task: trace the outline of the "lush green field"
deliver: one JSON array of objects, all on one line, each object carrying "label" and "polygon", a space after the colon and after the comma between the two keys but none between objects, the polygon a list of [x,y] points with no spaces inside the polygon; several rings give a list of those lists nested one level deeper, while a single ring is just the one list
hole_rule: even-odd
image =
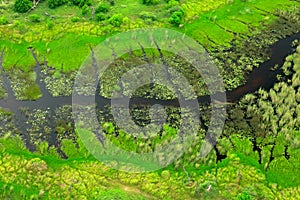
[{"label": "lush green field", "polygon": [[[129,1],[122,4],[134,7],[141,10],[129,12],[127,8],[120,9],[113,7],[112,13],[122,13],[122,15],[130,18],[129,24],[124,24],[119,28],[115,28],[105,22],[99,24],[84,18],[78,22],[72,22],[69,13],[78,13],[78,7],[60,7],[54,10],[47,8],[46,2],[40,3],[38,8],[32,12],[42,16],[43,12],[52,13],[60,16],[50,21],[54,23],[53,27],[49,29],[49,19],[42,17],[41,22],[35,23],[30,22],[24,23],[20,19],[27,16],[23,14],[15,19],[12,17],[8,19],[10,24],[0,27],[1,36],[0,47],[6,49],[6,56],[4,60],[4,68],[9,68],[13,66],[26,70],[34,66],[33,59],[28,54],[27,47],[32,46],[36,48],[42,62],[44,56],[51,66],[66,71],[77,69],[87,56],[89,52],[88,44],[95,45],[102,41],[106,34],[131,28],[160,26],[172,28],[172,26],[164,21],[164,17],[157,17],[159,22],[152,25],[145,24],[140,18],[136,19],[135,14],[144,9],[149,13],[154,12],[154,6],[136,5]],[[259,0],[247,2],[235,1],[216,10],[214,5],[219,5],[218,3],[204,9],[202,9],[197,19],[187,23],[183,28],[178,30],[183,32],[200,42],[201,44],[210,49],[220,46],[229,47],[232,40],[237,37],[244,37],[253,34],[257,30],[261,28],[263,23],[270,23],[276,18],[275,13],[276,8],[287,9],[298,4],[292,1],[272,1],[272,7],[266,6],[271,3],[259,3]],[[76,59],[64,59],[69,56]],[[195,4],[195,2],[190,2],[191,6]],[[75,33],[78,37],[73,34],[69,35],[68,33]],[[120,6],[118,0],[115,4]]]}]

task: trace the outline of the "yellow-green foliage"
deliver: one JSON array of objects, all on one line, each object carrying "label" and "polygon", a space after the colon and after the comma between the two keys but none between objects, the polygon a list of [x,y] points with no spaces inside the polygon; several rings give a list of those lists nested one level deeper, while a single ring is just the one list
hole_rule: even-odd
[{"label": "yellow-green foliage", "polygon": [[3,186],[3,190],[0,193],[0,197],[4,195],[9,196],[9,192],[18,199],[32,196],[36,198],[49,199],[94,199],[102,197],[103,192],[119,188],[123,193],[124,199],[143,199],[147,196],[147,199],[191,199],[189,193],[189,189],[184,186],[183,182],[178,181],[178,177],[173,177],[162,179],[158,173],[135,174],[117,171],[111,169],[97,161],[89,159],[73,159],[64,161],[56,158],[50,155],[41,156],[37,154],[32,154],[27,151],[22,143],[21,139],[15,138],[6,138],[0,139],[0,186]]},{"label": "yellow-green foliage", "polygon": [[[251,35],[254,31],[262,28],[264,24],[270,24],[276,17],[276,9],[287,10],[292,7],[299,5],[292,1],[286,1],[278,0],[267,3],[264,1],[254,0],[256,1],[248,1],[234,0],[227,4],[226,1],[217,1],[221,5],[216,9],[205,9],[214,6],[214,3],[203,8],[206,12],[198,12],[197,15],[193,14],[195,20],[185,25],[184,28],[187,34],[198,40],[201,44],[207,46],[207,48],[213,48],[216,46],[221,45],[230,46],[230,41],[238,35]],[[202,5],[200,2],[199,4],[186,8],[186,14],[191,15],[188,9],[196,8]],[[204,2],[210,2],[209,0]],[[267,5],[273,5],[270,7]]]},{"label": "yellow-green foliage", "polygon": [[185,13],[185,19],[188,20],[192,20],[198,17],[199,13],[201,13],[212,10],[216,9],[222,5],[226,4],[226,1],[222,0],[187,0],[181,5]]},{"label": "yellow-green foliage", "polygon": [[160,172],[137,174],[122,172],[111,169],[97,161],[89,159],[82,160],[82,159],[61,160],[49,155],[42,156],[30,153],[26,150],[20,139],[7,137],[4,139],[0,139],[0,185],[2,189],[0,193],[0,197],[28,198],[32,197],[42,199],[93,199],[107,196],[118,199],[197,199],[205,198],[226,199],[234,199],[241,193],[246,192],[255,199],[273,199],[277,197],[280,199],[296,199],[300,191],[300,187],[287,188],[283,189],[276,184],[268,182],[263,170],[252,165],[244,164],[242,155],[234,154],[228,154],[228,158],[224,160],[216,167],[206,170],[193,171],[188,169],[191,183],[188,183],[188,178],[185,173],[180,170],[172,171],[165,169]]}]

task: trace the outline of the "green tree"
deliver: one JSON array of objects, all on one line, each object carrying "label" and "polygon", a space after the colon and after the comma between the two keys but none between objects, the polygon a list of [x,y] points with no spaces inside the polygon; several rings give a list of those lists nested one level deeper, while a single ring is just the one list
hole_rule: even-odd
[{"label": "green tree", "polygon": [[96,14],[95,18],[96,16],[96,21],[100,21],[98,22],[103,21],[107,18],[106,17],[105,14],[101,13],[100,13]]},{"label": "green tree", "polygon": [[102,13],[100,12],[104,13],[107,13],[109,10],[109,6],[107,4],[103,3],[102,3],[98,5],[95,11],[97,13]]},{"label": "green tree", "polygon": [[109,23],[114,26],[116,27],[120,27],[122,23],[122,20],[123,18],[121,14],[117,14],[113,15],[109,20]]},{"label": "green tree", "polygon": [[53,9],[62,5],[66,4],[68,1],[69,0],[48,0],[48,7]]},{"label": "green tree", "polygon": [[81,13],[82,11],[82,15],[87,15],[90,11],[90,9],[88,5],[84,5],[82,8]]},{"label": "green tree", "polygon": [[251,195],[248,194],[248,192],[244,192],[246,191],[243,192],[239,194],[238,194],[237,198],[239,199],[237,200],[249,200],[253,199]]},{"label": "green tree", "polygon": [[174,12],[171,16],[168,21],[169,21],[169,23],[176,25],[177,25],[181,24],[183,16],[184,15],[183,12],[179,11],[175,11],[177,12]]},{"label": "green tree", "polygon": [[15,12],[24,13],[28,11],[32,6],[33,5],[31,1],[29,0],[16,0],[14,6],[14,10]]},{"label": "green tree", "polygon": [[71,0],[71,3],[74,3],[72,4],[78,6],[82,8],[84,5],[88,5],[88,6],[92,5],[92,4],[91,0]]},{"label": "green tree", "polygon": [[148,5],[153,5],[159,3],[159,0],[143,0],[142,3]]}]

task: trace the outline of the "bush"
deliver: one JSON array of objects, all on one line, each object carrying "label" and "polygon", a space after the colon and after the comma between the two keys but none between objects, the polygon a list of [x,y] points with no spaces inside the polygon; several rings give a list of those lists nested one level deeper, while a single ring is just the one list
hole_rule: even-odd
[{"label": "bush", "polygon": [[168,1],[168,7],[172,7],[180,5],[179,4],[179,2],[175,0],[172,0]]},{"label": "bush", "polygon": [[71,2],[72,4],[81,8],[86,5],[88,6],[92,5],[92,4],[91,0],[71,0]]},{"label": "bush", "polygon": [[109,19],[109,23],[114,26],[116,27],[120,27],[122,23],[122,15],[120,14],[116,14],[114,15]]},{"label": "bush", "polygon": [[243,191],[245,192],[239,194],[237,197],[238,200],[249,200],[253,199],[251,195],[247,194],[249,193],[247,192]]},{"label": "bush", "polygon": [[72,22],[76,22],[80,21],[80,18],[78,17],[72,17],[71,20]]},{"label": "bush", "polygon": [[116,5],[115,4],[114,0],[110,0],[110,5],[112,6]]},{"label": "bush", "polygon": [[53,9],[62,5],[66,4],[68,1],[69,0],[48,0],[48,7]]},{"label": "bush", "polygon": [[169,23],[176,25],[177,25],[181,24],[183,15],[183,12],[177,11],[175,12],[174,12],[171,16],[168,21],[169,21]]},{"label": "bush", "polygon": [[30,16],[28,17],[31,22],[37,23],[41,21],[40,18],[40,16],[36,14],[30,14],[32,15],[28,15]]},{"label": "bush", "polygon": [[24,13],[28,11],[30,8],[31,10],[32,5],[33,5],[31,1],[29,0],[16,0],[16,1],[14,5],[14,10],[15,12]]},{"label": "bush", "polygon": [[82,8],[81,13],[82,11],[82,15],[87,15],[90,11],[90,9],[88,5],[84,5]]},{"label": "bush", "polygon": [[20,26],[21,24],[22,23],[18,20],[16,20],[13,22],[13,26],[16,27]]},{"label": "bush", "polygon": [[142,12],[138,15],[140,15],[140,19],[141,18],[144,20],[150,19],[150,20],[154,21],[158,18],[152,13],[143,11],[144,12]]},{"label": "bush", "polygon": [[171,1],[177,1],[178,2],[180,0],[165,0],[166,3],[169,3]]},{"label": "bush", "polygon": [[3,25],[8,24],[8,20],[5,16],[1,16],[3,17],[0,17],[0,25]]},{"label": "bush", "polygon": [[96,21],[104,21],[106,18],[105,14],[101,13],[97,13],[99,14],[96,14],[95,19],[96,17]]},{"label": "bush", "polygon": [[98,5],[95,11],[97,13],[101,13],[99,12],[106,13],[109,11],[109,6],[107,4],[103,3],[102,3]]},{"label": "bush", "polygon": [[146,5],[154,5],[160,2],[158,1],[160,0],[142,0],[142,3]]},{"label": "bush", "polygon": [[54,26],[54,23],[51,21],[50,20],[47,24],[47,26],[48,30],[52,30]]}]

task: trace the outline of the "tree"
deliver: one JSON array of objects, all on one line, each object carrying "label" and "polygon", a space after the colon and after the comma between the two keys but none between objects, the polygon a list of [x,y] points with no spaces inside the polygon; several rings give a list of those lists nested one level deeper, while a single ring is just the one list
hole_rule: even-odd
[{"label": "tree", "polygon": [[91,0],[72,0],[70,1],[74,4],[73,5],[79,6],[81,8],[85,5],[89,6],[93,5],[92,4]]},{"label": "tree", "polygon": [[109,6],[107,4],[103,3],[102,3],[98,5],[96,9],[96,13],[101,13],[99,12],[106,13],[109,11]]},{"label": "tree", "polygon": [[31,9],[32,5],[32,2],[29,0],[16,0],[15,4],[14,5],[14,10],[15,12],[24,13]]},{"label": "tree", "polygon": [[168,21],[169,21],[169,23],[176,25],[177,25],[181,24],[183,15],[183,12],[179,11],[175,11],[177,12],[174,12],[171,16]]},{"label": "tree", "polygon": [[96,14],[96,21],[100,21],[98,22],[103,21],[107,18],[106,17],[105,14],[101,13],[97,13],[99,14]]},{"label": "tree", "polygon": [[116,27],[120,27],[122,23],[122,15],[120,14],[116,14],[114,15],[109,19],[109,23],[114,26]]},{"label": "tree", "polygon": [[84,5],[82,8],[82,12],[81,10],[82,14],[83,15],[87,15],[90,11],[90,9],[88,5]]},{"label": "tree", "polygon": [[53,8],[51,9],[58,7],[67,3],[69,1],[65,0],[48,0],[48,4],[49,8]]},{"label": "tree", "polygon": [[143,0],[142,3],[148,5],[153,5],[158,3],[160,1],[158,0]]},{"label": "tree", "polygon": [[238,194],[237,198],[239,199],[237,200],[249,200],[253,199],[251,195],[247,194],[249,193],[245,191],[243,192],[239,194]]}]

